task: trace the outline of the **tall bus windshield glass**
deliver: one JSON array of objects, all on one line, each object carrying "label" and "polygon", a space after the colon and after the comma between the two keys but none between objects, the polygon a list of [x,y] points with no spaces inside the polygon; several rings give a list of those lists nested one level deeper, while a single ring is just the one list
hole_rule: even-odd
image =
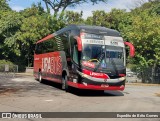
[{"label": "tall bus windshield glass", "polygon": [[110,66],[116,65],[117,67],[120,66],[124,66],[124,54],[123,47],[114,46],[104,45],[100,45],[88,44],[84,44],[83,46],[82,57],[82,61],[94,63],[95,67],[96,67],[97,64],[100,64],[100,67],[103,68],[112,67]]}]

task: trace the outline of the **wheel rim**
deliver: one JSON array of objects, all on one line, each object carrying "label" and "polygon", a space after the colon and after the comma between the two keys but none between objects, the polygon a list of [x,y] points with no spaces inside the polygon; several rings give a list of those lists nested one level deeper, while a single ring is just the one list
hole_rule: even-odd
[{"label": "wheel rim", "polygon": [[62,83],[62,88],[64,91],[66,86],[65,82],[65,78],[63,78]]},{"label": "wheel rim", "polygon": [[42,79],[41,74],[40,72],[38,76],[38,80],[40,83]]},{"label": "wheel rim", "polygon": [[62,89],[66,91],[68,91],[67,78],[67,76],[65,76],[62,80]]}]

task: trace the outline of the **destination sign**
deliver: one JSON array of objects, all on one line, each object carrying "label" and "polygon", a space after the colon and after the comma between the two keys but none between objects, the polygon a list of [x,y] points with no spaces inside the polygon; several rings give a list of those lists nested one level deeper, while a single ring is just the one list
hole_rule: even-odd
[{"label": "destination sign", "polygon": [[104,40],[100,40],[92,39],[84,39],[83,43],[84,42],[86,44],[95,44],[104,45]]},{"label": "destination sign", "polygon": [[102,35],[92,34],[85,33],[83,37],[85,39],[102,39],[104,37]]}]

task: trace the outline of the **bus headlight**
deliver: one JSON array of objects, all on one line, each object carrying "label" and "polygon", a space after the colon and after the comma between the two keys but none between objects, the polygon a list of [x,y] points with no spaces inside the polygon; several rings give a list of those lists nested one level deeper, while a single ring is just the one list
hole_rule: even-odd
[{"label": "bus headlight", "polygon": [[118,80],[122,81],[126,79],[125,77],[118,78],[120,79]]},{"label": "bus headlight", "polygon": [[77,79],[73,79],[73,83],[77,83]]}]

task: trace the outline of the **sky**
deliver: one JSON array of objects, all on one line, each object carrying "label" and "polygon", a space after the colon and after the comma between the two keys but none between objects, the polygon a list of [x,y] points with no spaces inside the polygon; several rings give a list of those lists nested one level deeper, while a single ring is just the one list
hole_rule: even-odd
[{"label": "sky", "polygon": [[[77,12],[83,11],[83,18],[87,18],[87,17],[92,15],[92,11],[101,10],[105,10],[103,11],[110,12],[113,8],[122,9],[127,9],[125,10],[130,11],[130,9],[133,9],[140,1],[147,2],[147,0],[108,0],[108,3],[107,4],[101,3],[93,5],[91,4],[86,4],[80,5],[74,8],[67,8],[67,10],[71,10]],[[42,6],[45,6],[43,2],[42,1],[43,0],[10,0],[9,2],[9,6],[14,10],[19,11],[29,7],[34,3],[36,4],[41,1],[42,3]],[[52,10],[51,13],[53,12]]]}]

